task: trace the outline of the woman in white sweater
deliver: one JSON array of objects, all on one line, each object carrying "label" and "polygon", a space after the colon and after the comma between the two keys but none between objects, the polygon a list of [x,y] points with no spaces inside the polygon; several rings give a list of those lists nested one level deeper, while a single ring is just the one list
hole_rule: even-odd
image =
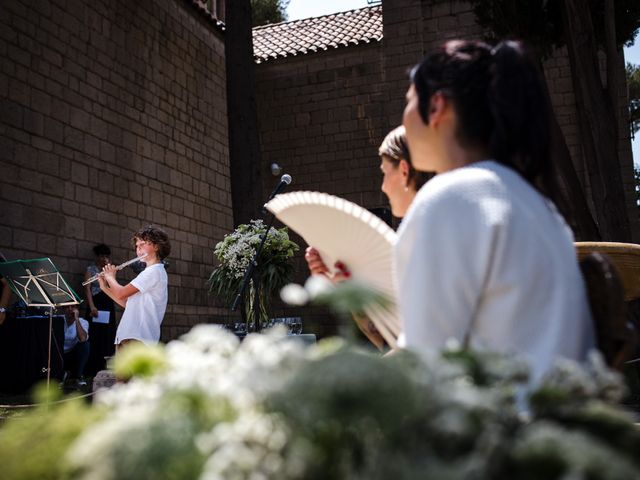
[{"label": "woman in white sweater", "polygon": [[532,381],[537,381],[558,356],[582,360],[594,343],[592,325],[584,285],[576,260],[572,233],[552,201],[549,121],[550,109],[537,71],[518,42],[503,42],[495,47],[479,42],[449,41],[413,69],[403,119],[414,168],[438,174],[419,191],[400,228],[395,254],[399,306],[405,329],[399,343],[426,356],[441,349],[450,338],[473,348],[520,354],[532,365]]},{"label": "woman in white sweater", "polygon": [[[405,129],[400,125],[387,134],[380,146],[378,152],[382,177],[381,190],[388,198],[392,214],[398,218],[403,218],[418,190],[432,177],[434,173],[418,172],[413,168],[406,140]],[[383,351],[386,347],[386,342],[369,319],[361,316],[354,316],[354,320],[365,335],[376,347]],[[310,272],[315,275],[324,275],[329,276],[329,270],[316,249],[310,246],[306,249],[305,256]],[[335,265],[338,274],[331,277],[333,281],[337,282],[347,279],[350,275],[349,268],[340,262]]]}]

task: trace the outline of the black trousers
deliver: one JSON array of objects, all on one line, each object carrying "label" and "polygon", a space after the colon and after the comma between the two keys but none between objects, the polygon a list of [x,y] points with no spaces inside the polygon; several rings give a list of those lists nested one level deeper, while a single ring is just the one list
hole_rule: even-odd
[{"label": "black trousers", "polygon": [[85,375],[85,367],[90,356],[90,341],[88,340],[84,342],[79,342],[70,350],[63,355],[64,361],[64,370],[70,372],[70,378],[79,378]]}]

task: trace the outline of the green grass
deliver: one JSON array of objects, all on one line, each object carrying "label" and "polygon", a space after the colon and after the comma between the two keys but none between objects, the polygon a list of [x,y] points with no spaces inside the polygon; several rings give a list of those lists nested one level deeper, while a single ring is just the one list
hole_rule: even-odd
[{"label": "green grass", "polygon": [[[0,393],[0,423],[9,418],[20,417],[33,408],[34,402],[32,390],[27,392],[19,394],[12,394]],[[69,396],[89,394],[92,390],[93,378],[85,378],[87,385],[79,389],[75,389],[68,386],[61,387],[57,380],[51,380],[49,388],[61,391],[65,397]],[[44,385],[46,382],[42,382]]]}]

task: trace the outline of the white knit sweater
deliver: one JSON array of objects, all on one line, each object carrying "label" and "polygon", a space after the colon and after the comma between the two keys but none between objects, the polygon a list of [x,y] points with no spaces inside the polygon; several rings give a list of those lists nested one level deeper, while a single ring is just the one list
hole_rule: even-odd
[{"label": "white knit sweater", "polygon": [[395,250],[395,263],[399,306],[404,328],[399,343],[424,355],[440,350],[448,339],[453,338],[474,348],[520,354],[531,364],[534,383],[558,356],[582,361],[594,342],[592,324],[583,281],[576,259],[571,231],[553,205],[514,171],[493,161],[483,161],[436,176],[420,190],[401,226]]}]

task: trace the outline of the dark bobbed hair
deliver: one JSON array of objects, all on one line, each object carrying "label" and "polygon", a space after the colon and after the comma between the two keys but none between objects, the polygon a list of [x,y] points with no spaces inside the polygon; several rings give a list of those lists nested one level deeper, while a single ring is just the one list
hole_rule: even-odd
[{"label": "dark bobbed hair", "polygon": [[167,233],[162,229],[155,225],[148,225],[143,227],[134,234],[132,238],[132,243],[134,247],[137,240],[148,242],[158,247],[158,255],[161,260],[167,257],[170,253],[171,247]]},{"label": "dark bobbed hair", "polygon": [[378,154],[381,158],[383,156],[387,158],[397,167],[402,159],[408,162],[409,168],[408,179],[414,186],[417,191],[429,180],[435,175],[430,172],[421,172],[414,169],[412,163],[406,139],[406,134],[404,126],[399,126],[388,133],[379,147]]},{"label": "dark bobbed hair", "polygon": [[109,247],[105,244],[97,244],[92,249],[95,256],[107,255],[111,255],[111,251]]},{"label": "dark bobbed hair", "polygon": [[547,197],[555,197],[555,191],[551,160],[550,106],[541,75],[522,43],[515,41],[503,41],[494,46],[478,41],[453,40],[446,43],[436,51],[428,56],[411,71],[411,80],[418,96],[420,114],[424,122],[428,124],[430,99],[438,91],[452,103],[458,118],[456,138],[462,147],[486,149],[491,158],[513,169]]}]

